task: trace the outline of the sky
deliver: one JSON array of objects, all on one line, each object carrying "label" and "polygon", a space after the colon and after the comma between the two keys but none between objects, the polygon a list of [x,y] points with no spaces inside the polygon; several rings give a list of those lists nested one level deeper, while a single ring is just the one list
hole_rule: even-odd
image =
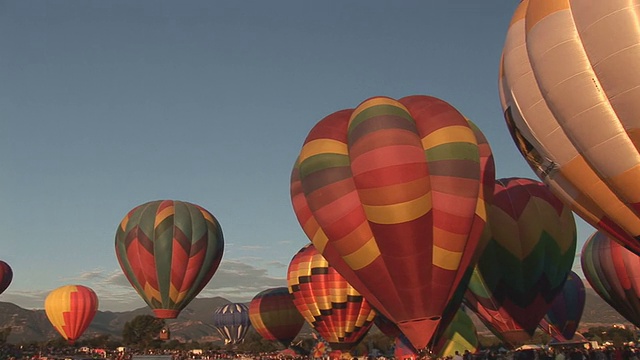
[{"label": "sky", "polygon": [[[444,99],[476,123],[490,141],[496,163],[497,177],[536,177],[516,149],[505,125],[498,94],[499,60],[508,25],[518,1],[492,0],[423,1],[337,0],[309,1],[220,0],[214,1],[116,0],[0,1],[0,230],[0,259],[10,264],[14,273],[13,281],[0,299],[28,309],[43,309],[45,296],[60,285],[77,284],[88,286],[98,294],[101,311],[126,311],[146,306],[125,278],[115,256],[114,239],[117,226],[129,210],[150,200],[171,199],[193,202],[209,210],[222,225],[225,247],[221,266],[199,297],[219,296],[244,303],[266,288],[286,285],[286,270],[292,256],[308,242],[294,215],[289,194],[289,173],[308,132],[322,118],[338,110],[354,107],[371,96],[403,97],[420,93]],[[579,251],[594,229],[576,216]],[[573,268],[580,273],[578,257]]]}]

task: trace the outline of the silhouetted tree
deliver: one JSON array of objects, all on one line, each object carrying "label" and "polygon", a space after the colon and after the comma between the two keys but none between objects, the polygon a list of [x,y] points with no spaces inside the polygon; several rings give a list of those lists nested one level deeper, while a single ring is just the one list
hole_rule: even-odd
[{"label": "silhouetted tree", "polygon": [[123,343],[124,345],[142,348],[148,348],[158,336],[160,332],[165,326],[165,321],[162,319],[158,319],[150,315],[138,315],[129,322],[125,323],[122,333]]},{"label": "silhouetted tree", "polygon": [[8,336],[12,333],[11,332],[12,328],[9,326],[7,327],[6,327],[1,330],[0,331],[0,345],[2,345],[6,344]]}]

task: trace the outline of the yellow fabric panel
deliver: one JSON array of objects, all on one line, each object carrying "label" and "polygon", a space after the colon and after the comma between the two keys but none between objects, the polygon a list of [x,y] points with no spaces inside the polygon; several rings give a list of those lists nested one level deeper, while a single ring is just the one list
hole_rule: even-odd
[{"label": "yellow fabric panel", "polygon": [[64,329],[67,324],[65,323],[64,314],[71,311],[70,306],[71,302],[70,297],[70,293],[78,291],[77,290],[76,286],[72,285],[66,285],[51,291],[45,300],[45,311],[47,316],[52,324],[61,335],[66,339],[69,339]]},{"label": "yellow fabric panel", "polygon": [[328,238],[324,232],[320,227],[314,235],[311,239],[311,240],[313,244],[321,254],[324,250],[328,242]]},{"label": "yellow fabric panel", "polygon": [[462,256],[462,252],[457,252],[451,251],[441,248],[437,246],[433,246],[433,265],[444,269],[454,271],[458,269]]},{"label": "yellow fabric panel", "polygon": [[147,299],[156,299],[161,302],[161,297],[159,291],[153,288],[149,283],[145,283],[144,286],[144,292],[146,296]]},{"label": "yellow fabric panel", "polygon": [[445,250],[455,252],[463,252],[468,241],[469,235],[468,233],[461,234],[459,233],[453,233],[437,227],[433,227],[433,232],[434,246],[438,246],[443,248]]},{"label": "yellow fabric panel", "polygon": [[634,236],[640,234],[640,221],[636,215],[613,194],[606,184],[599,178],[586,163],[582,157],[578,157],[564,166],[560,169],[563,174],[566,174],[567,179],[573,183],[578,191],[582,194],[588,194],[593,198],[593,203],[600,207],[605,214],[630,234]]},{"label": "yellow fabric panel", "polygon": [[475,135],[470,127],[462,126],[448,126],[439,129],[425,136],[421,141],[424,149],[429,149],[444,144],[455,142],[464,142],[474,144],[478,144]]},{"label": "yellow fabric panel", "polygon": [[129,219],[129,215],[128,215],[124,217],[120,224],[120,227],[122,231],[126,231],[126,229]]},{"label": "yellow fabric panel", "polygon": [[154,228],[156,227],[169,216],[174,215],[175,211],[174,205],[170,205],[163,209],[157,214],[156,215],[155,219]]},{"label": "yellow fabric panel", "polygon": [[637,185],[640,178],[640,164],[639,164],[616,176],[610,178],[607,182],[611,184],[615,187],[620,190],[621,195],[628,201],[632,203],[636,203],[640,202],[640,189]]},{"label": "yellow fabric panel", "polygon": [[372,206],[377,206],[398,203],[400,203],[414,199],[423,195],[429,190],[429,184],[428,179],[423,178],[419,178],[412,181],[408,181],[394,184],[386,185],[383,192],[378,188],[370,188],[358,189],[358,194],[362,203]]},{"label": "yellow fabric panel", "polygon": [[369,239],[373,237],[368,221],[364,221],[355,228],[355,229],[341,238],[332,242],[332,246],[338,253],[343,254],[348,254],[356,251],[362,247]]},{"label": "yellow fabric panel", "polygon": [[[267,330],[265,325],[259,312],[255,313],[249,313],[249,317],[250,321],[254,328],[255,329],[263,329],[269,331]],[[280,315],[278,316],[283,316],[281,315]]]},{"label": "yellow fabric panel", "polygon": [[204,218],[208,221],[215,224],[216,222],[213,218],[211,214],[207,211],[205,211],[201,209],[200,211]]},{"label": "yellow fabric panel", "polygon": [[430,211],[432,207],[432,201],[431,192],[413,200],[401,203],[381,206],[369,206],[363,205],[364,210],[369,221],[379,224],[394,224],[406,222],[416,219]]},{"label": "yellow fabric panel", "polygon": [[378,257],[380,256],[380,251],[378,247],[374,238],[371,238],[362,246],[354,252],[350,254],[343,257],[344,261],[348,264],[351,269],[356,270],[362,269],[374,261]]},{"label": "yellow fabric panel", "polygon": [[178,303],[182,301],[186,298],[188,291],[179,292],[179,291],[172,283],[170,286],[170,294],[169,292],[170,299],[176,303]]},{"label": "yellow fabric panel", "polygon": [[302,164],[301,163],[310,157],[320,154],[330,153],[335,154],[347,155],[348,151],[347,144],[339,141],[328,139],[317,139],[312,141],[305,143],[301,151],[298,159],[298,163]]},{"label": "yellow fabric panel", "polygon": [[527,32],[533,27],[540,21],[547,16],[555,12],[569,9],[570,7],[569,0],[530,0],[526,12],[526,30]]},{"label": "yellow fabric panel", "polygon": [[385,97],[376,97],[365,101],[358,106],[354,111],[351,116],[349,123],[350,124],[353,119],[357,117],[360,113],[367,109],[375,106],[384,105],[389,105],[397,107],[402,109],[409,114],[409,112],[407,108],[399,102],[393,99]]},{"label": "yellow fabric panel", "polygon": [[320,254],[316,254],[318,255],[313,256],[309,265],[305,267],[305,269],[308,273],[305,275],[310,275],[311,271],[311,269],[316,268],[325,268],[329,266],[328,263],[324,257],[323,258]]},{"label": "yellow fabric panel", "polygon": [[[486,203],[484,200],[482,195],[480,195],[482,197],[479,200],[476,205],[475,214],[479,216],[481,219],[486,221],[487,217]],[[484,192],[480,191],[480,194]]]}]

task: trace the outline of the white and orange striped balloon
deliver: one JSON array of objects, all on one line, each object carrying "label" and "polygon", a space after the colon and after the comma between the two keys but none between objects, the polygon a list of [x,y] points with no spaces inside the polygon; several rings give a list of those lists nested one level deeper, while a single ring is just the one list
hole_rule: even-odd
[{"label": "white and orange striped balloon", "polygon": [[509,128],[518,148],[539,177],[565,202],[571,205],[573,210],[592,225],[611,234],[628,249],[640,254],[640,131],[640,54],[640,1],[620,0],[523,0],[516,10],[507,33],[500,70],[500,92],[502,105]]}]

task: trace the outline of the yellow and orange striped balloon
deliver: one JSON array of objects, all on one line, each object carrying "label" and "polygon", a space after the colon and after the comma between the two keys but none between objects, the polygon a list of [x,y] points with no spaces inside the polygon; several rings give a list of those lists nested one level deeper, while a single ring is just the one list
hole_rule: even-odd
[{"label": "yellow and orange striped balloon", "polygon": [[97,311],[99,303],[97,296],[93,290],[87,287],[80,285],[67,285],[58,288],[50,292],[45,300],[45,311],[49,320],[56,330],[71,344],[72,344],[81,336],[91,323]]}]

